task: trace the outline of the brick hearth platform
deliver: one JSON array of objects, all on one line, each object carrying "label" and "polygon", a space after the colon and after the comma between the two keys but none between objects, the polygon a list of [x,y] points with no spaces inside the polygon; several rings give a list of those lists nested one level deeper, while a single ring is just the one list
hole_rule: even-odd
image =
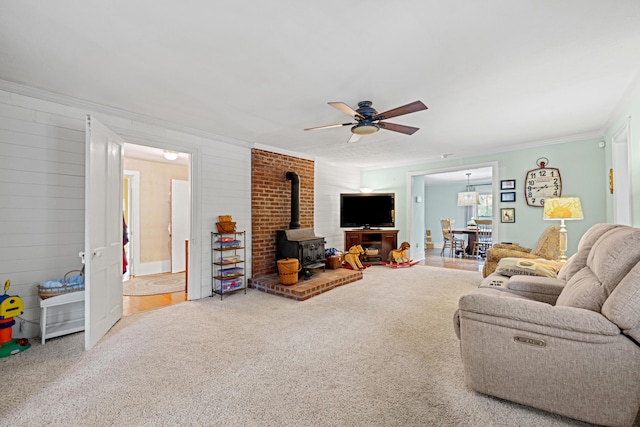
[{"label": "brick hearth platform", "polygon": [[308,299],[339,286],[354,282],[363,278],[363,272],[342,268],[333,270],[328,269],[324,272],[320,270],[313,271],[312,277],[308,280],[300,279],[297,284],[289,285],[282,285],[278,274],[266,275],[249,279],[249,286],[256,289],[267,293],[301,301]]}]

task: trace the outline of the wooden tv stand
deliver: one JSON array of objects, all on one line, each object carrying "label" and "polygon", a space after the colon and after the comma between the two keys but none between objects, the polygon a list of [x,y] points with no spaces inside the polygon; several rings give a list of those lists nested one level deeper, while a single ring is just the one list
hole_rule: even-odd
[{"label": "wooden tv stand", "polygon": [[390,251],[397,248],[397,240],[398,230],[382,229],[357,229],[353,230],[345,230],[345,242],[344,249],[346,253],[352,245],[361,245],[363,249],[372,248],[378,249],[378,256],[372,256],[362,255],[361,259],[363,263],[376,264],[387,261]]}]

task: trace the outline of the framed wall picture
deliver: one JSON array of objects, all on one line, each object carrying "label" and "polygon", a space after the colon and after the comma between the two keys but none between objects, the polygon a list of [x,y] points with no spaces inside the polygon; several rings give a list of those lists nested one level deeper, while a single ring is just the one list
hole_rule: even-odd
[{"label": "framed wall picture", "polygon": [[515,208],[502,208],[501,211],[501,222],[504,223],[515,223]]},{"label": "framed wall picture", "polygon": [[501,190],[511,190],[515,189],[515,180],[501,180]]},{"label": "framed wall picture", "polygon": [[501,194],[501,202],[515,202],[516,200],[516,193],[514,192],[504,192],[502,193]]}]

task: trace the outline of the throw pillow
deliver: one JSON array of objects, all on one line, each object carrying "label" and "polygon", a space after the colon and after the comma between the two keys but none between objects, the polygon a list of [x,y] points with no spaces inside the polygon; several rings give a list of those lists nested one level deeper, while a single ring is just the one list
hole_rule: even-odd
[{"label": "throw pillow", "polygon": [[530,253],[544,259],[558,259],[559,237],[559,226],[550,226],[543,232],[536,245],[531,251]]},{"label": "throw pillow", "polygon": [[496,270],[496,273],[506,276],[521,275],[526,275],[548,277],[556,277],[563,263],[542,259],[512,258],[502,258],[498,263]]}]

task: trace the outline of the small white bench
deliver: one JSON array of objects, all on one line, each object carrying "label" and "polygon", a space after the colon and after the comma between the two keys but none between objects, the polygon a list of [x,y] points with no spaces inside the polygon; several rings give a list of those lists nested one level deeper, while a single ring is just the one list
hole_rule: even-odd
[{"label": "small white bench", "polygon": [[84,312],[80,318],[47,325],[47,308],[52,307],[85,301],[85,291],[76,291],[45,299],[40,301],[41,312],[40,323],[42,342],[44,346],[46,338],[51,338],[85,330]]}]

